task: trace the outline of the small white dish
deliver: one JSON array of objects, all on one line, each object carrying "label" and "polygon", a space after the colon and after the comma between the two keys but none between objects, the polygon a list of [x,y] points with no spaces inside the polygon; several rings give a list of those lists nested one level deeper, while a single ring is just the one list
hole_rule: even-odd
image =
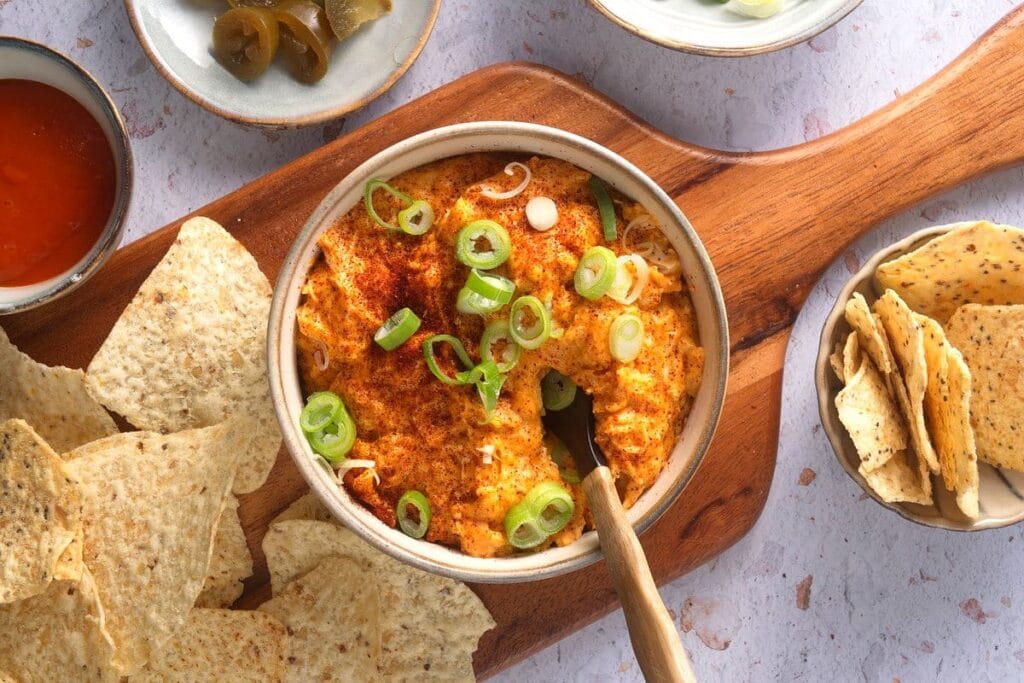
[{"label": "small white dish", "polygon": [[180,92],[209,111],[238,123],[285,127],[309,125],[333,119],[360,108],[388,90],[406,71],[419,55],[434,26],[441,0],[394,0],[391,12],[363,27],[353,36],[335,45],[328,71],[322,80],[312,85],[300,83],[289,75],[279,56],[265,73],[251,83],[242,82],[230,74],[212,55],[212,30],[216,17],[230,7],[222,0],[125,0],[126,9],[133,28],[145,52],[158,71]]},{"label": "small white dish", "polygon": [[808,40],[836,23],[859,5],[862,0],[785,0],[782,11],[768,19],[756,19],[743,16],[734,10],[732,2],[723,4],[714,0],[589,0],[594,7],[611,20],[626,29],[652,42],[678,50],[712,56],[744,56],[774,51]]}]

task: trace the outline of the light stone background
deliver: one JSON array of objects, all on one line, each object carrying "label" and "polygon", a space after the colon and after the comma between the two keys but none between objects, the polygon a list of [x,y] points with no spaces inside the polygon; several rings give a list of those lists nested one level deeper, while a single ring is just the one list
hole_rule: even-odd
[{"label": "light stone background", "polygon": [[[287,133],[244,129],[211,115],[180,96],[150,65],[136,41],[120,1],[0,0],[0,33],[33,38],[70,54],[108,86],[129,124],[136,160],[136,189],[127,234],[132,240],[460,75],[487,64],[512,59],[534,60],[579,76],[667,133],[701,145],[740,150],[765,149],[800,143],[855,121],[931,76],[1019,3],[1015,0],[868,0],[844,21],[807,44],[762,57],[722,60],[684,55],[646,43],[608,23],[580,0],[445,0],[436,29],[419,60],[391,91],[357,114],[325,126]],[[967,535],[928,530],[905,521],[867,499],[834,460],[817,418],[812,372],[819,331],[827,310],[851,271],[879,247],[927,225],[979,218],[1024,225],[1024,172],[1016,168],[949,193],[888,222],[852,246],[813,291],[797,323],[788,352],[780,452],[774,484],[763,517],[747,537],[715,561],[662,589],[698,673],[707,681],[822,680],[881,681],[1024,680],[1022,547],[1024,527]],[[640,681],[620,612],[615,613],[499,676],[501,681]],[[807,609],[797,608],[799,585],[811,585]]]}]

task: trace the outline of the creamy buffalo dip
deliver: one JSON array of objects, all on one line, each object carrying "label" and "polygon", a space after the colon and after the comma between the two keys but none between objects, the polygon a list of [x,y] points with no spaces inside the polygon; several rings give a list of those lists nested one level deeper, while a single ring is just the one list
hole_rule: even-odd
[{"label": "creamy buffalo dip", "polygon": [[364,199],[319,238],[320,254],[310,269],[298,311],[298,363],[308,403],[299,420],[312,448],[336,474],[339,483],[383,521],[412,536],[454,547],[474,556],[489,557],[573,542],[589,525],[589,515],[573,460],[560,443],[543,432],[542,413],[567,407],[577,389],[592,395],[598,438],[626,507],[632,506],[664,468],[698,390],[703,364],[693,309],[684,284],[679,259],[652,216],[640,205],[616,194],[589,173],[558,159],[478,154],[445,159],[366,186]]}]

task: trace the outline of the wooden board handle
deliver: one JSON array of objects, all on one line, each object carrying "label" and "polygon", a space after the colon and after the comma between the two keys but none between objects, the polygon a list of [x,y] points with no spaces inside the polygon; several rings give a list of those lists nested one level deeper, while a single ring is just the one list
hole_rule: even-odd
[{"label": "wooden board handle", "polygon": [[[1024,161],[1024,8],[1022,4],[938,75],[886,107],[847,128],[810,143],[771,152],[744,155],[708,151],[705,161],[716,165],[701,182],[682,187],[679,205],[701,207],[701,213],[692,217],[719,269],[732,319],[734,348],[741,349],[789,326],[820,273],[855,239],[879,222],[931,196],[992,171]],[[693,148],[681,145],[678,163],[686,165],[693,156]]]},{"label": "wooden board handle", "polygon": [[646,680],[650,682],[692,683],[696,681],[672,619],[662,601],[650,571],[644,551],[623,510],[610,470],[606,467],[598,467],[584,479],[582,486],[588,500],[606,562],[623,609],[635,655]]}]

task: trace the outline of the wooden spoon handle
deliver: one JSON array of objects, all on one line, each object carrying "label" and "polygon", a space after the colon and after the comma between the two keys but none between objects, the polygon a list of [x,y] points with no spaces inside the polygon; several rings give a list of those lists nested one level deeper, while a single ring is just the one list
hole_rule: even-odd
[{"label": "wooden spoon handle", "polygon": [[672,682],[695,683],[695,678],[672,619],[662,601],[650,571],[644,551],[624,512],[609,469],[605,467],[598,467],[583,480],[582,487],[587,496],[607,565],[624,612],[635,656],[647,682]]}]

